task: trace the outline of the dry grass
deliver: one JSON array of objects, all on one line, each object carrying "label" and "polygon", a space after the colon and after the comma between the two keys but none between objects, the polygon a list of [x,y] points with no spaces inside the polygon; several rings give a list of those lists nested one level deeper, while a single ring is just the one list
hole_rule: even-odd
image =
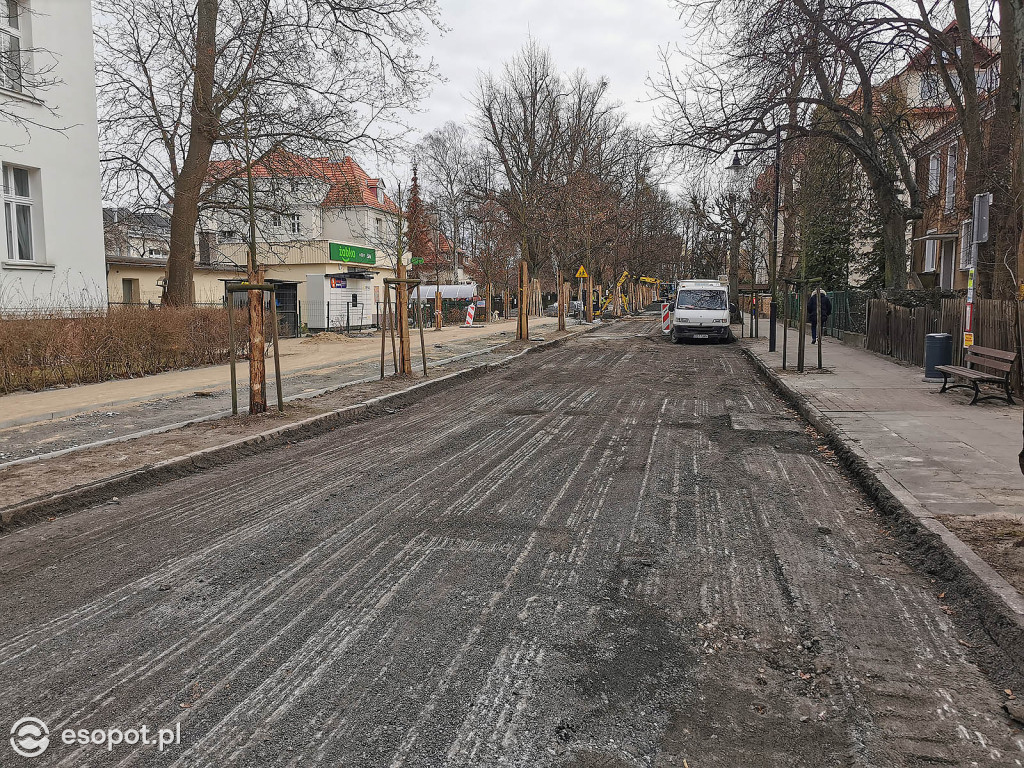
[{"label": "dry grass", "polygon": [[[91,313],[51,312],[26,315],[0,315],[0,393],[97,382],[111,379],[136,377],[176,369],[221,363],[228,359],[228,326],[226,309],[195,307],[149,309],[144,307],[113,307],[108,310]],[[238,351],[243,354],[247,333],[244,319],[236,316]]]}]

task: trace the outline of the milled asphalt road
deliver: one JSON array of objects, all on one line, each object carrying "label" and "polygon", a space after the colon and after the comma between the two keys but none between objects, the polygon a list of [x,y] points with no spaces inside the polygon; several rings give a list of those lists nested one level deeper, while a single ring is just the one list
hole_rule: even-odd
[{"label": "milled asphalt road", "polygon": [[[42,758],[20,759],[0,741],[1,766],[515,766],[722,766],[1024,766],[1024,734],[999,709],[1005,695],[974,661],[991,657],[929,581],[905,565],[886,525],[733,346],[671,346],[648,321],[618,323],[397,411],[0,538],[0,732],[27,714],[46,720],[53,740]],[[70,746],[59,743],[63,728],[170,727],[180,724],[181,744],[167,748]]]}]

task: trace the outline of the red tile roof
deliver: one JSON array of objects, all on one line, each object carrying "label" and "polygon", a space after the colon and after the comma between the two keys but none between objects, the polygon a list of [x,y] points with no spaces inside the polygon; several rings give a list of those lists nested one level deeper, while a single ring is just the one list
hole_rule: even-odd
[{"label": "red tile roof", "polygon": [[[327,207],[367,206],[394,214],[399,213],[396,205],[381,189],[379,201],[376,192],[380,180],[371,178],[351,157],[346,156],[339,162],[326,157],[307,157],[281,150],[253,167],[253,175],[257,178],[284,177],[307,178],[326,182],[330,185],[321,205]],[[237,161],[212,161],[210,169],[210,177],[227,177],[244,172]]]}]

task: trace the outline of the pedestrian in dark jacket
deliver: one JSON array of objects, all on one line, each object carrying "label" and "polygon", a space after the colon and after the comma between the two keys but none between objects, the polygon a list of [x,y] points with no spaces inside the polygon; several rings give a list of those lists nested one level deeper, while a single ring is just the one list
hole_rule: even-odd
[{"label": "pedestrian in dark jacket", "polygon": [[810,296],[807,307],[808,319],[811,325],[812,344],[821,341],[817,338],[818,320],[819,308],[821,316],[821,324],[823,329],[827,322],[832,310],[831,302],[827,294],[818,287]]}]

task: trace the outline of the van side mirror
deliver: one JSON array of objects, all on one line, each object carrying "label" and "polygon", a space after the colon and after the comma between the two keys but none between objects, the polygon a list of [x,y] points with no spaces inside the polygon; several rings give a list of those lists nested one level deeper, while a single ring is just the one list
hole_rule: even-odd
[{"label": "van side mirror", "polygon": [[670,302],[669,305],[669,311],[674,313],[675,309],[675,302]]}]

